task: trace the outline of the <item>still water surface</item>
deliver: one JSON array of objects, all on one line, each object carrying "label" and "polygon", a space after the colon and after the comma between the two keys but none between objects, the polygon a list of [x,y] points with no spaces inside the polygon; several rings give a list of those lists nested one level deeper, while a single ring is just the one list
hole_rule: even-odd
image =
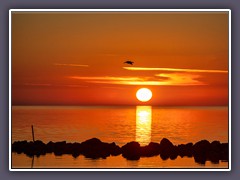
[{"label": "still water surface", "polygon": [[[81,142],[94,137],[98,138],[104,142],[114,142],[121,147],[128,142],[133,141],[137,141],[142,145],[146,145],[150,142],[158,142],[165,137],[169,139],[172,143],[176,145],[190,142],[194,143],[203,139],[211,141],[216,140],[223,142],[228,142],[228,107],[171,107],[131,106],[129,107],[119,106],[42,106],[13,106],[12,111],[12,141],[23,140],[32,141],[31,125],[34,125],[35,139],[41,140],[45,143],[53,141]],[[195,163],[193,158],[183,158],[179,157],[175,160],[169,160],[163,161],[159,156],[148,158],[142,158],[138,161],[129,161],[119,156],[96,160],[87,159],[81,156],[76,159],[68,155],[57,157],[51,154],[32,159],[22,154],[18,154],[12,153],[12,164],[13,168],[29,168],[32,166],[36,168],[102,168],[106,167],[111,168],[169,168],[210,168],[228,167],[228,162],[221,162],[218,164],[214,164],[207,162],[204,166],[199,164]]]}]

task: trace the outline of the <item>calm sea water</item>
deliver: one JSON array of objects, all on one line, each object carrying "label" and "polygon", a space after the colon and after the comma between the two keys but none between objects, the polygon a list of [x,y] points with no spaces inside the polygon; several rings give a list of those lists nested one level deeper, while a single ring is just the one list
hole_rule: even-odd
[{"label": "calm sea water", "polygon": [[[12,111],[12,141],[23,140],[32,141],[31,126],[34,125],[35,139],[41,140],[46,143],[50,141],[54,141],[81,142],[91,138],[96,137],[105,142],[114,142],[118,145],[121,146],[131,141],[137,141],[142,145],[146,145],[150,142],[159,142],[162,138],[167,137],[174,145],[191,142],[194,143],[203,139],[211,141],[216,140],[223,142],[228,142],[228,107],[171,107],[131,106],[132,107],[116,106],[36,106],[13,106]],[[199,164],[195,163],[193,158],[183,158],[179,157],[175,160],[169,160],[163,161],[159,156],[148,158],[142,158],[137,161],[129,161],[120,156],[96,160],[87,159],[81,156],[76,159],[69,155],[57,156],[50,154],[33,159],[21,154],[12,153],[12,168],[29,168],[33,166],[35,168],[129,168],[179,168],[220,168],[229,166],[227,162],[221,162],[215,165],[208,161],[204,166]]]}]

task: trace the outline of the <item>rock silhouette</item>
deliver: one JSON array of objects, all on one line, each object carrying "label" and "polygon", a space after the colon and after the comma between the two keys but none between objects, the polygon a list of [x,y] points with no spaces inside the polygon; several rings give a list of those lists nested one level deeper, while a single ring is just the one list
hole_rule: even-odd
[{"label": "rock silhouette", "polygon": [[190,143],[186,144],[182,144],[178,145],[178,153],[180,156],[181,157],[187,156],[188,157],[192,157],[192,148],[193,150],[192,146],[193,148],[193,143]]},{"label": "rock silhouette", "polygon": [[160,156],[163,160],[167,160],[169,158],[173,160],[177,158],[178,154],[178,150],[177,147],[172,144],[168,139],[164,138],[163,138],[160,143]]},{"label": "rock silhouette", "polygon": [[140,144],[137,142],[133,141],[126,144],[127,145],[122,146],[121,150],[122,152],[122,156],[129,160],[136,160],[140,159],[141,154],[140,149],[141,151]]},{"label": "rock silhouette", "polygon": [[210,145],[211,145],[209,141],[205,140],[202,140],[193,145],[193,154],[195,161],[201,164],[205,164],[205,163],[207,159],[208,154],[210,151]]},{"label": "rock silhouette", "polygon": [[141,156],[144,157],[150,157],[155,156],[160,154],[160,144],[152,142],[150,142],[149,145],[141,147],[140,152],[141,152]]},{"label": "rock silhouette", "polygon": [[213,163],[219,163],[220,160],[228,161],[229,154],[229,150],[228,143],[221,143],[217,141],[210,142],[206,140],[202,140],[194,144],[190,142],[191,143],[177,145],[173,145],[173,143],[166,138],[164,138],[158,143],[154,142],[150,142],[147,146],[140,146],[139,142],[133,141],[128,143],[120,147],[114,143],[109,143],[103,142],[97,138],[93,138],[80,143],[77,142],[73,143],[67,143],[66,141],[56,142],[51,141],[46,144],[39,140],[32,142],[25,141],[17,141],[13,142],[12,147],[12,152],[23,153],[30,157],[37,156],[45,155],[47,153],[53,153],[57,156],[60,156],[64,154],[70,154],[76,159],[80,154],[87,158],[96,159],[102,158],[104,159],[110,156],[116,156],[122,154],[122,156],[128,160],[138,160],[142,157],[160,156],[163,161],[168,159],[175,160],[178,156],[183,157],[193,157],[196,163],[205,164],[207,160]]},{"label": "rock silhouette", "polygon": [[95,159],[102,158],[106,159],[105,158],[111,155],[116,155],[120,154],[120,147],[119,147],[114,143],[107,143],[103,142],[96,138],[93,138],[91,139],[81,143],[80,149],[80,153],[84,155],[85,157]]}]

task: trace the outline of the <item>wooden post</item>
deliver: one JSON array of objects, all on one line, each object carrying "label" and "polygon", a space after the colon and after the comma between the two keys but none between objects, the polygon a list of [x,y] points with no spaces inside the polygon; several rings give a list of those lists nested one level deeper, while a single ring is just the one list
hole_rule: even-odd
[{"label": "wooden post", "polygon": [[34,132],[33,125],[31,126],[32,128],[32,134],[33,142],[35,142],[34,136]]}]

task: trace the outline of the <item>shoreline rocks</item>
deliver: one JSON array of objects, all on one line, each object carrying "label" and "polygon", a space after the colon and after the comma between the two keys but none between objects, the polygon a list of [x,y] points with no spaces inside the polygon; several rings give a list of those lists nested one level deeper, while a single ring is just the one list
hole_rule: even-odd
[{"label": "shoreline rocks", "polygon": [[194,144],[190,142],[191,143],[177,145],[173,145],[167,138],[163,138],[159,143],[154,142],[150,142],[147,146],[140,146],[139,142],[133,141],[128,143],[120,147],[114,143],[109,143],[103,142],[97,138],[93,138],[80,143],[77,142],[73,143],[67,143],[66,141],[56,142],[51,141],[46,144],[39,140],[32,142],[25,141],[17,141],[13,142],[12,147],[12,152],[15,152],[19,154],[23,153],[30,157],[36,156],[38,157],[47,153],[54,153],[54,155],[59,156],[66,154],[71,154],[75,159],[80,155],[87,157],[85,158],[97,159],[101,158],[105,159],[110,156],[116,156],[121,155],[128,160],[138,160],[142,157],[160,156],[163,161],[169,159],[173,160],[180,156],[181,158],[186,157],[193,157],[195,161],[200,164],[205,164],[207,160],[213,163],[219,163],[220,160],[224,161],[228,161],[229,155],[229,150],[228,143],[221,143],[217,141],[210,142],[206,140],[202,140]]}]

